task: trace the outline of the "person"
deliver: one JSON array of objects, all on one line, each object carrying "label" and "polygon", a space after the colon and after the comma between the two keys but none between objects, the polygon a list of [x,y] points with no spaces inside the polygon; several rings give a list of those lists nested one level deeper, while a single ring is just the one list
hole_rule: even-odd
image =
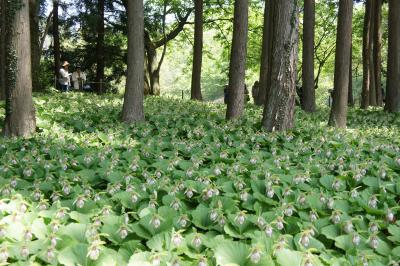
[{"label": "person", "polygon": [[72,75],[72,79],[73,85],[75,90],[83,90],[84,88],[84,84],[86,81],[86,75],[85,73],[81,71],[81,67],[77,65],[76,70]]},{"label": "person", "polygon": [[259,82],[260,81],[255,81],[254,85],[253,83],[252,92],[252,96],[255,104],[258,100],[258,96],[260,87]]},{"label": "person", "polygon": [[64,61],[62,65],[62,67],[59,71],[59,81],[60,87],[62,92],[67,92],[69,91],[70,83],[70,78],[71,74],[68,72],[69,64],[67,61]]}]

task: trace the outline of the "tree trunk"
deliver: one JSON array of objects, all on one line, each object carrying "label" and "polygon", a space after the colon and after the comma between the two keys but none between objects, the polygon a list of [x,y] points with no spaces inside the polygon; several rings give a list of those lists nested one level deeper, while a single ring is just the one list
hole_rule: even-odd
[{"label": "tree trunk", "polygon": [[54,48],[53,46],[54,52],[54,73],[58,80],[59,75],[60,63],[61,56],[60,55],[60,48],[59,27],[59,17],[58,13],[59,5],[58,0],[53,0],[53,42]]},{"label": "tree trunk", "polygon": [[191,100],[197,100],[202,101],[201,82],[202,56],[203,42],[203,0],[195,0],[195,26],[194,41],[193,66],[192,73],[191,96]]},{"label": "tree trunk", "polygon": [[226,118],[229,120],[235,119],[241,117],[244,109],[245,81],[246,58],[247,54],[248,24],[248,0],[235,0],[234,9],[233,36],[230,60],[228,95],[228,100]]},{"label": "tree trunk", "polygon": [[5,92],[6,86],[6,38],[6,5],[7,0],[0,0],[0,100],[4,100],[6,95],[6,90]]},{"label": "tree trunk", "polygon": [[371,14],[371,6],[372,0],[366,0],[365,7],[364,25],[363,30],[363,47],[362,51],[363,71],[363,81],[362,85],[361,106],[362,109],[367,109],[370,104],[370,65],[369,67],[370,61],[370,36]]},{"label": "tree trunk", "polygon": [[396,0],[389,0],[389,24],[388,47],[388,55],[387,86],[386,101],[385,110],[389,112],[400,112],[400,47],[400,5],[400,1]]},{"label": "tree trunk", "polygon": [[149,86],[149,90],[145,91],[145,95],[160,95],[160,87],[159,74],[157,59],[157,49],[154,44],[151,40],[149,35],[146,31],[145,34],[145,39],[146,61],[146,76],[148,80]]},{"label": "tree trunk", "polygon": [[43,51],[44,44],[50,28],[52,19],[53,19],[53,11],[51,11],[48,16],[46,20],[46,25],[42,37],[41,35],[40,44],[39,50],[40,52],[40,56],[42,55]]},{"label": "tree trunk", "polygon": [[32,71],[32,87],[33,91],[40,91],[42,90],[40,82],[40,62],[41,56],[39,36],[39,14],[40,0],[30,0],[30,23],[31,45],[31,49]]},{"label": "tree trunk", "polygon": [[144,15],[143,0],[132,0],[128,2],[127,10],[128,20],[128,63],[126,88],[122,113],[122,121],[128,123],[133,123],[145,120],[144,119],[144,108],[143,104],[144,92]]},{"label": "tree trunk", "polygon": [[353,107],[354,105],[353,86],[353,75],[352,71],[353,63],[352,65],[353,49],[351,45],[350,57],[349,72],[349,76],[348,93],[348,106],[349,106]]},{"label": "tree trunk", "polygon": [[374,25],[375,23],[374,32],[374,52],[373,50],[374,57],[373,62],[374,60],[375,79],[376,101],[377,106],[383,106],[382,84],[381,71],[381,65],[382,57],[381,53],[382,47],[382,0],[377,0],[374,2],[375,6],[375,12]]},{"label": "tree trunk", "polygon": [[351,48],[352,23],[353,5],[353,0],[339,0],[339,6],[336,48],[335,68],[334,81],[334,85],[333,100],[329,122],[330,126],[345,128],[347,121],[348,88],[349,80],[349,72]]},{"label": "tree trunk", "polygon": [[308,112],[314,112],[316,109],[315,97],[314,78],[314,39],[315,17],[315,0],[304,0],[304,12],[303,35],[303,56],[302,87],[302,109]]},{"label": "tree trunk", "polygon": [[296,79],[298,47],[298,20],[297,1],[289,0],[274,0],[273,8],[271,12],[271,16],[273,20],[271,34],[270,38],[272,39],[271,51],[268,79],[267,95],[262,122],[263,127],[268,131],[283,131],[294,127],[295,98],[296,92]]},{"label": "tree trunk", "polygon": [[371,13],[370,17],[371,21],[370,23],[369,44],[369,69],[370,75],[369,73],[370,81],[369,80],[370,87],[369,91],[370,95],[369,98],[369,102],[370,106],[375,106],[377,105],[376,100],[376,83],[374,57],[374,53],[375,49],[374,45],[375,19],[376,14],[375,5],[376,0],[372,1],[370,1],[371,7]]},{"label": "tree trunk", "polygon": [[7,137],[27,137],[33,133],[36,129],[35,112],[32,97],[32,81],[30,45],[30,27],[29,4],[29,0],[21,0],[22,4],[16,11],[10,8],[6,8],[7,16],[10,20],[7,29],[7,35],[9,38],[7,45],[7,54],[14,54],[6,58],[6,77],[7,75],[6,88],[7,97],[6,104],[6,115],[4,129],[4,135]]},{"label": "tree trunk", "polygon": [[97,62],[96,73],[97,91],[99,93],[103,93],[104,91],[104,84],[101,82],[104,82],[104,64],[105,66],[104,59],[104,36],[105,32],[104,23],[104,0],[98,0],[98,6],[97,37],[96,54]]},{"label": "tree trunk", "polygon": [[272,24],[273,21],[272,16],[272,9],[274,4],[274,0],[266,0],[265,4],[264,17],[263,30],[262,49],[260,69],[259,86],[258,95],[254,96],[256,105],[263,106],[266,100],[267,90],[268,71],[272,40],[271,36]]}]

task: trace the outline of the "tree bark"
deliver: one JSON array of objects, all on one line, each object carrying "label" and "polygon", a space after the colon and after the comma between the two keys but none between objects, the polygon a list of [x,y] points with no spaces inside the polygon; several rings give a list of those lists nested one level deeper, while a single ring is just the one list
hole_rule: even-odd
[{"label": "tree bark", "polygon": [[246,59],[247,53],[248,25],[248,0],[235,0],[234,9],[233,36],[230,59],[228,94],[228,100],[226,116],[228,120],[236,119],[242,116],[244,108],[245,80]]},{"label": "tree bark", "polygon": [[339,3],[338,24],[337,31],[335,66],[333,101],[330,115],[329,124],[331,126],[345,128],[347,121],[348,88],[349,80],[349,71],[351,48],[352,22],[353,6],[353,0],[340,0]]},{"label": "tree bark", "polygon": [[381,53],[382,47],[382,0],[377,0],[374,2],[375,6],[374,8],[375,10],[374,25],[375,23],[374,32],[374,37],[373,35],[374,43],[374,49],[373,53],[374,59],[373,59],[375,74],[375,79],[376,101],[376,106],[383,106],[382,84],[381,65],[382,57]]},{"label": "tree bark", "polygon": [[96,73],[97,91],[99,93],[103,93],[104,91],[104,65],[105,67],[104,58],[104,37],[105,33],[104,20],[104,11],[105,7],[104,4],[104,0],[98,0],[98,6],[97,37],[96,54],[97,62]]},{"label": "tree bark", "polygon": [[400,112],[400,47],[400,5],[400,1],[396,0],[389,0],[389,24],[388,47],[388,59],[387,82],[387,86],[386,101],[385,110],[393,113]]},{"label": "tree bark", "polygon": [[33,91],[41,91],[40,76],[40,62],[41,56],[39,36],[39,14],[40,0],[30,0],[30,23],[31,45],[31,49],[32,71],[32,87]]},{"label": "tree bark", "polygon": [[195,6],[195,26],[193,56],[192,82],[191,85],[191,100],[197,100],[202,101],[201,82],[202,59],[203,39],[203,0],[194,0]]},{"label": "tree bark", "polygon": [[298,18],[297,1],[289,0],[274,0],[273,8],[271,12],[272,23],[271,38],[272,40],[269,70],[267,85],[267,95],[262,122],[263,127],[268,131],[282,131],[290,129],[294,127],[294,118],[295,104],[298,44]]},{"label": "tree bark", "polygon": [[145,120],[144,113],[143,99],[144,97],[144,15],[143,0],[132,0],[128,2],[127,10],[128,20],[128,64],[126,88],[122,113],[122,121],[128,123],[133,123]]},{"label": "tree bark", "polygon": [[6,43],[6,7],[7,1],[5,0],[0,0],[0,100],[4,100],[6,95]]},{"label": "tree bark", "polygon": [[375,4],[376,0],[372,1],[370,1],[371,8],[370,6],[371,12],[370,18],[371,20],[370,24],[369,43],[369,71],[370,83],[369,81],[370,87],[369,91],[370,95],[369,98],[369,102],[370,106],[375,106],[377,105],[376,100],[376,82],[374,56],[375,46],[374,48],[375,42],[374,43],[375,21],[376,13]]},{"label": "tree bark", "polygon": [[353,74],[352,70],[353,64],[352,65],[353,49],[351,44],[350,58],[349,71],[349,76],[348,93],[348,106],[353,107],[355,103],[354,104],[353,87]]},{"label": "tree bark", "polygon": [[361,106],[362,109],[367,109],[370,104],[370,65],[369,67],[370,61],[370,37],[371,15],[371,8],[372,0],[366,0],[365,7],[364,25],[363,30],[363,46],[362,50],[363,72],[363,81],[362,85]]},{"label": "tree bark", "polygon": [[8,41],[7,46],[7,54],[11,55],[6,57],[6,74],[7,78],[6,91],[7,95],[6,104],[6,115],[4,127],[4,135],[7,137],[28,137],[36,130],[35,112],[32,97],[32,79],[30,45],[30,27],[29,4],[29,0],[21,0],[22,6],[15,11],[8,7],[6,11],[9,18],[7,30]]},{"label": "tree bark", "polygon": [[[167,43],[177,37],[182,30],[183,32],[184,26],[189,22],[187,22],[193,10],[191,7],[184,16],[178,15],[179,20],[177,26],[167,34],[164,33],[164,37],[156,41],[151,40],[149,33],[145,30],[145,66],[144,76],[145,78],[144,95],[160,95],[160,82],[159,80],[162,61],[157,65],[157,54],[156,49],[162,46],[166,46]],[[129,0],[122,0],[122,3],[127,11],[128,5]],[[164,49],[163,54],[164,54],[166,49]]]},{"label": "tree bark", "polygon": [[145,34],[145,39],[146,61],[146,70],[145,68],[146,73],[145,74],[149,84],[148,91],[145,91],[145,95],[160,95],[160,89],[159,72],[157,58],[157,49],[154,44],[151,40],[149,35],[146,31]]},{"label": "tree bark", "polygon": [[304,0],[304,11],[303,34],[303,56],[302,87],[302,109],[307,112],[314,112],[316,109],[315,95],[314,80],[314,40],[315,18],[315,0]]},{"label": "tree bark", "polygon": [[54,64],[54,76],[58,78],[57,79],[58,81],[60,67],[60,63],[61,57],[60,52],[60,48],[59,27],[59,11],[58,13],[59,5],[59,0],[53,0],[53,34]]},{"label": "tree bark", "polygon": [[272,14],[271,10],[272,10],[274,4],[274,0],[266,0],[265,5],[264,16],[263,31],[262,48],[260,69],[259,86],[258,95],[253,96],[255,100],[255,104],[260,106],[264,106],[266,100],[267,90],[268,71],[272,40],[271,36],[272,24],[273,20],[272,19]]}]

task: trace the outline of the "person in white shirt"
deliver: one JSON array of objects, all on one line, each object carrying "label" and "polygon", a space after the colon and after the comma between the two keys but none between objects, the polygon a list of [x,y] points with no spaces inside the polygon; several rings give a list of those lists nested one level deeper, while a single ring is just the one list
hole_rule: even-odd
[{"label": "person in white shirt", "polygon": [[80,66],[78,66],[77,65],[76,70],[72,75],[72,79],[73,85],[75,90],[83,90],[83,86],[86,81],[86,75],[83,71],[82,73]]},{"label": "person in white shirt", "polygon": [[64,61],[62,65],[62,67],[59,71],[59,82],[61,89],[62,92],[68,92],[70,85],[70,78],[71,74],[68,72],[69,64],[67,61]]}]

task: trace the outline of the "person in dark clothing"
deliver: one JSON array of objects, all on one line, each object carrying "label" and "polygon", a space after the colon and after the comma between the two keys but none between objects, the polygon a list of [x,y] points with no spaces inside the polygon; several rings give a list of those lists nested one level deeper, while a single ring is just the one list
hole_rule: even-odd
[{"label": "person in dark clothing", "polygon": [[256,103],[258,98],[259,90],[260,90],[259,81],[255,81],[255,82],[252,88],[252,94],[254,102]]}]

